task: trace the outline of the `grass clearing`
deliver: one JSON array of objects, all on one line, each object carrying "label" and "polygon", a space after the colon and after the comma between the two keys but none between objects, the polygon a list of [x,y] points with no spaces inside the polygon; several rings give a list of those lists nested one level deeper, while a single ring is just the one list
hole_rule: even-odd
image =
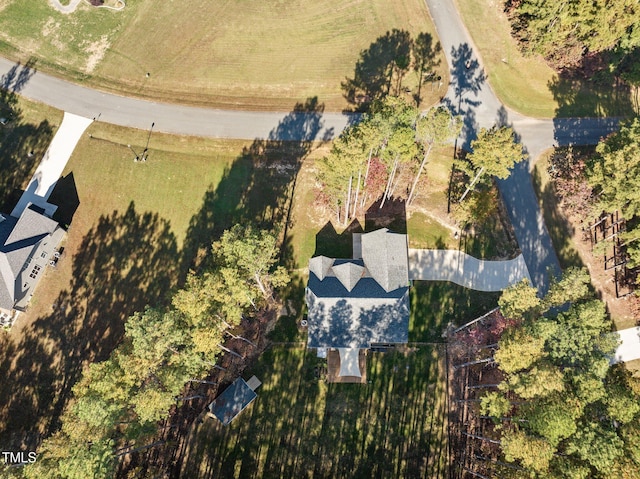
[{"label": "grass clearing", "polygon": [[256,374],[263,383],[253,404],[225,428],[209,417],[193,431],[180,476],[195,478],[216,477],[336,477],[362,478],[381,477],[418,477],[445,478],[447,473],[446,388],[443,350],[435,347],[412,348],[405,353],[369,354],[367,358],[368,384],[328,384],[321,380],[323,361],[316,358],[313,351],[275,346],[263,354],[256,365],[244,375]]},{"label": "grass clearing", "polygon": [[471,290],[449,282],[414,281],[411,290],[411,313],[409,329],[409,342],[444,342],[442,335],[449,323],[458,326],[478,317],[496,307],[500,293],[490,293]]},{"label": "grass clearing", "polygon": [[[118,12],[94,8],[82,3],[74,14],[64,15],[57,12],[45,1],[9,0],[0,17],[0,52],[13,59],[25,61],[33,56],[37,58],[39,68],[55,72],[91,86],[165,101],[212,105],[218,107],[244,109],[287,109],[297,101],[316,95],[331,110],[340,110],[348,106],[342,96],[341,82],[352,76],[359,53],[392,28],[405,29],[414,36],[423,31],[436,35],[426,7],[422,0],[356,0],[352,2],[297,0],[274,2],[212,2],[208,0],[188,0],[180,2],[160,2],[149,0],[129,2],[124,10]],[[435,102],[443,92],[424,87],[425,105]],[[446,81],[448,73],[441,67],[441,74]]]},{"label": "grass clearing", "polygon": [[505,4],[501,1],[487,0],[456,0],[460,12],[486,67],[490,83],[497,96],[509,107],[525,115],[540,118],[568,117],[611,116],[629,115],[633,113],[632,103],[628,92],[622,88],[615,89],[609,84],[600,85],[593,81],[583,81],[562,79],[539,55],[524,56],[520,51],[516,42],[510,35],[510,24],[503,10]]}]

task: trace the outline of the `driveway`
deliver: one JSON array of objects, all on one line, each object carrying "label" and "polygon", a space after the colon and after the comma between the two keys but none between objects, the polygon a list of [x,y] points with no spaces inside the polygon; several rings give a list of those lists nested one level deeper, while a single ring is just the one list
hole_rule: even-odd
[{"label": "driveway", "polygon": [[462,116],[464,125],[461,136],[457,141],[458,146],[468,149],[479,128],[497,125],[511,125],[519,137],[529,157],[529,161],[519,164],[508,179],[499,181],[498,185],[534,286],[544,293],[549,289],[550,274],[558,275],[562,271],[537,201],[529,173],[537,156],[544,150],[553,146],[573,144],[596,144],[600,138],[617,129],[618,119],[579,118],[571,119],[540,119],[528,118],[505,107],[496,96],[486,80],[482,61],[465,26],[452,0],[425,0],[435,24],[441,44],[446,55],[451,74],[451,84],[443,101],[454,113]]},{"label": "driveway", "polygon": [[51,216],[57,207],[46,202],[83,133],[93,120],[65,112],[62,122],[51,143],[34,174],[30,182],[10,215],[18,218],[30,202],[41,207]]},{"label": "driveway", "polygon": [[531,280],[523,256],[519,255],[516,259],[501,261],[486,261],[475,258],[457,250],[439,250],[409,249],[409,279],[414,280],[437,281],[449,281],[467,288],[487,292],[501,291],[525,279]]}]

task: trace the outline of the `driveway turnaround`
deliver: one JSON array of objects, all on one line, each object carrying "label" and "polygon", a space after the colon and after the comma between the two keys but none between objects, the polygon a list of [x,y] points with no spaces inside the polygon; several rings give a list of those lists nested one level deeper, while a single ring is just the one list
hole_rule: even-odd
[{"label": "driveway turnaround", "polygon": [[414,280],[439,281],[449,281],[467,288],[487,292],[501,291],[525,279],[531,281],[526,264],[522,255],[511,260],[499,261],[486,261],[475,258],[457,250],[439,250],[409,249],[409,279]]},{"label": "driveway turnaround", "polygon": [[621,342],[616,351],[612,363],[625,362],[640,359],[640,326],[619,331],[617,333]]},{"label": "driveway turnaround", "polygon": [[65,112],[62,122],[51,143],[34,174],[26,190],[22,195],[11,215],[18,218],[30,202],[44,209],[51,216],[55,210],[55,206],[46,202],[83,133],[92,122],[92,120]]}]

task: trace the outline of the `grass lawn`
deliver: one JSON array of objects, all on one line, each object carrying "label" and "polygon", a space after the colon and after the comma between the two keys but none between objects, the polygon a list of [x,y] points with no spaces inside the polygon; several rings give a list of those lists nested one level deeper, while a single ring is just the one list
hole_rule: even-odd
[{"label": "grass lawn", "polygon": [[475,291],[447,282],[414,281],[411,291],[411,313],[409,329],[409,342],[443,342],[442,334],[450,321],[456,327],[478,317],[496,307],[500,293],[490,293]]},{"label": "grass lawn", "polygon": [[283,225],[290,206],[291,185],[303,157],[313,148],[311,144],[256,141],[250,143],[192,138],[152,134],[148,161],[135,163],[129,145],[140,153],[146,144],[147,133],[97,123],[91,125],[80,141],[50,199],[60,203],[60,215],[73,217],[64,247],[64,253],[56,268],[48,270],[27,311],[9,332],[0,336],[0,380],[7,386],[0,391],[0,443],[4,448],[34,446],[58,427],[57,419],[86,363],[105,359],[122,336],[125,318],[148,305],[166,304],[168,294],[224,230],[237,223],[254,222],[261,226]]},{"label": "grass lawn", "polygon": [[532,117],[613,116],[633,114],[632,103],[628,92],[618,91],[608,85],[599,85],[590,81],[573,81],[559,78],[555,71],[550,68],[539,55],[523,56],[510,33],[510,25],[503,10],[505,2],[488,0],[456,0],[465,23],[481,55],[489,77],[489,82],[499,98],[510,108]]},{"label": "grass lawn", "polygon": [[[162,100],[214,105],[219,107],[253,109],[287,109],[296,101],[315,95],[332,111],[347,107],[340,86],[347,76],[352,77],[359,53],[392,28],[405,29],[414,37],[424,31],[434,34],[434,28],[425,5],[421,0],[356,0],[352,2],[299,0],[272,2],[212,2],[208,0],[190,0],[179,2],[162,2],[147,0],[131,2],[120,12],[92,8],[83,2],[74,14],[63,15],[51,8],[46,1],[6,0],[0,3],[0,50],[3,55],[23,61],[35,56],[39,68],[51,70],[92,86]],[[432,103],[443,93],[423,87],[425,105]],[[406,84],[416,83],[415,74],[410,73]],[[446,81],[448,73],[443,66],[440,73]]]},{"label": "grass lawn", "polygon": [[62,112],[42,104],[32,102],[16,95],[9,94],[0,100],[0,117],[7,120],[6,125],[0,125],[0,213],[10,213],[22,194],[22,190],[26,188],[39,163],[62,120]]},{"label": "grass lawn", "polygon": [[263,383],[253,404],[225,428],[216,420],[208,418],[192,432],[180,477],[200,478],[219,477],[343,477],[347,478],[396,477],[416,477],[445,478],[447,471],[446,403],[444,351],[433,347],[415,348],[406,353],[369,354],[367,358],[367,384],[328,384],[317,378],[323,362],[315,357],[315,353],[302,348],[287,348],[275,346],[263,354],[256,365],[243,376],[256,375]]}]

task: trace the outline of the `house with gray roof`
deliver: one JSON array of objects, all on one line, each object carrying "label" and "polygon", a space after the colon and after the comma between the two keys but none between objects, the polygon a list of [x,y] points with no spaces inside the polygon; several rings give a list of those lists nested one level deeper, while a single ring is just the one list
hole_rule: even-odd
[{"label": "house with gray roof", "polygon": [[45,215],[43,210],[34,205],[30,205],[17,217],[0,215],[0,321],[3,325],[10,324],[16,312],[25,310],[31,297],[47,266],[57,260],[57,249],[65,234],[64,230],[60,228],[57,222]]},{"label": "house with gray roof", "polygon": [[353,257],[349,259],[334,259],[323,256],[312,257],[309,262],[309,279],[305,295],[308,308],[308,347],[323,350],[336,348],[340,353],[341,365],[341,375],[360,376],[357,358],[360,349],[368,349],[377,344],[404,343],[408,342],[409,311],[408,243],[406,235],[393,233],[386,228],[367,233],[353,235]]}]

